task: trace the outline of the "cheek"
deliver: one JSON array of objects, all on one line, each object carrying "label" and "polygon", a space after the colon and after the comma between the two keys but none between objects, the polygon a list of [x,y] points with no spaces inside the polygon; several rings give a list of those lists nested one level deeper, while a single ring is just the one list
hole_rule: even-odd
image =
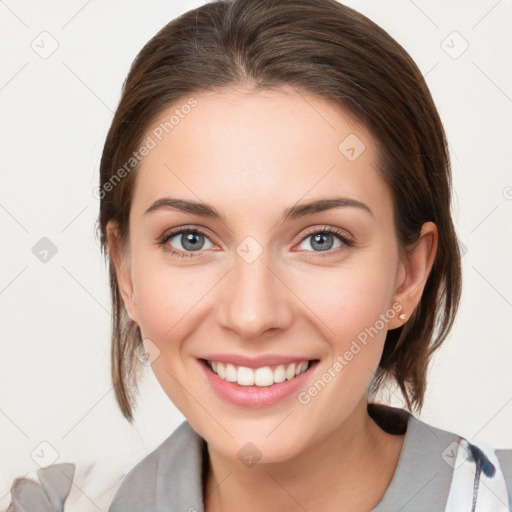
[{"label": "cheek", "polygon": [[[397,313],[390,305],[392,294],[392,280],[387,276],[391,273],[386,265],[378,268],[367,265],[359,267],[328,269],[323,280],[318,278],[320,274],[302,281],[301,288],[297,295],[306,297],[305,302],[312,313],[308,316],[324,337],[329,355],[311,387],[303,390],[298,402],[305,405],[305,411],[310,403],[318,410],[331,410],[328,421],[324,416],[319,417],[317,427],[319,432],[332,427],[344,419],[344,415],[354,407],[367,388],[378,366],[381,356],[388,328],[388,323]],[[336,410],[332,410],[332,404],[336,404]]]},{"label": "cheek", "polygon": [[212,291],[216,276],[211,273],[206,273],[199,268],[191,266],[179,268],[148,258],[144,259],[138,258],[132,268],[132,273],[137,305],[137,313],[142,335],[154,341],[161,351],[175,351],[179,349],[181,341],[192,335],[199,322],[198,318],[207,307],[213,295]]},{"label": "cheek", "polygon": [[134,286],[136,290],[137,304],[137,312],[142,333],[146,337],[154,340],[157,344],[166,337],[172,336],[174,331],[180,323],[180,318],[186,318],[186,313],[190,309],[193,296],[192,286],[185,287],[175,273],[159,271],[158,267],[148,267],[138,274],[134,281]]},{"label": "cheek", "polygon": [[316,394],[316,389],[306,390],[305,400],[314,400],[317,407],[329,408],[329,404],[339,403],[339,415],[353,406],[367,387],[373,376],[381,357],[389,322],[397,314],[390,304],[393,293],[393,266],[395,261],[391,250],[386,259],[372,250],[351,265],[341,265],[337,268],[322,269],[305,279],[295,280],[295,286],[301,286],[298,295],[306,298],[305,302],[312,312],[309,316],[321,332],[327,343],[329,355],[319,378],[323,382],[327,382],[326,391]]},{"label": "cheek", "polygon": [[[364,334],[375,325],[382,315],[391,309],[391,300],[393,293],[393,283],[391,267],[386,264],[382,265],[371,265],[368,260],[366,264],[358,264],[350,267],[343,265],[338,268],[320,269],[306,277],[302,276],[295,280],[294,287],[299,290],[298,295],[305,298],[305,303],[317,319],[315,323],[321,327],[326,339],[330,340],[334,350],[338,351],[344,351],[353,339],[364,338]],[[372,337],[384,340],[386,332],[380,321],[377,325],[380,332]]]},{"label": "cheek", "polygon": [[183,392],[183,383],[188,382],[190,367],[184,364],[185,353],[181,350],[187,347],[186,340],[192,337],[198,323],[197,316],[205,302],[208,286],[195,276],[193,270],[185,271],[162,265],[140,265],[134,272],[134,284],[137,300],[137,313],[143,339],[149,339],[158,348],[158,355],[151,363],[152,370],[160,385],[174,405],[184,414],[189,413],[190,404],[187,393]]}]

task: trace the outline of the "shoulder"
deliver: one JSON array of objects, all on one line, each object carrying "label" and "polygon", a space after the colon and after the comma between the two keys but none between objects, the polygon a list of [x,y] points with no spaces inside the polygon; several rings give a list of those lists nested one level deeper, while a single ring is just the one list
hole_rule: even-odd
[{"label": "shoulder", "polygon": [[413,423],[416,429],[421,429],[425,432],[431,431],[438,439],[431,439],[429,443],[438,454],[439,467],[449,468],[446,474],[446,483],[447,495],[445,512],[458,512],[462,510],[492,510],[496,512],[509,512],[512,502],[512,449],[499,449],[480,441],[469,440],[462,435],[435,427],[419,420],[414,418]]},{"label": "shoulder", "polygon": [[[442,511],[446,512],[477,511],[509,512],[511,503],[512,449],[495,449],[479,442],[469,441],[460,434],[434,426],[403,410],[388,407],[380,410],[378,415],[374,414],[380,425],[390,432],[402,433],[403,414],[407,416],[406,436],[395,474],[382,500],[371,512],[382,512],[392,510],[401,510],[405,512]],[[477,509],[473,508],[474,503],[478,504]]]},{"label": "shoulder", "polygon": [[157,510],[157,503],[165,496],[169,506],[169,510],[174,510],[175,503],[170,502],[184,492],[184,485],[189,495],[197,494],[200,488],[201,476],[203,440],[192,428],[188,422],[184,421],[170,436],[122,477],[109,508],[108,512],[132,512],[144,510]]}]

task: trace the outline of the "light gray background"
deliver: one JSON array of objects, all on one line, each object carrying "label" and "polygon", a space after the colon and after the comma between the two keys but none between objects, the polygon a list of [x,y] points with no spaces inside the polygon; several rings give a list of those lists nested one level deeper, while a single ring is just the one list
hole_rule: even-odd
[{"label": "light gray background", "polygon": [[[101,149],[130,63],[147,40],[173,17],[204,2],[157,0],[142,2],[83,0],[52,1],[0,0],[0,110],[0,181],[1,264],[0,269],[0,385],[0,507],[7,508],[13,477],[34,474],[38,461],[76,462],[76,484],[69,498],[77,510],[105,510],[118,477],[166,438],[183,419],[161,390],[149,369],[143,383],[135,427],[130,427],[117,409],[109,375],[110,300],[106,272],[94,231],[99,206],[91,191],[97,186]],[[345,2],[379,23],[408,50],[426,76],[447,131],[452,157],[455,191],[455,222],[465,251],[463,300],[454,331],[433,361],[422,420],[480,442],[495,446],[512,446],[512,271],[512,219],[511,131],[512,83],[510,59],[512,4],[510,0],[450,1],[386,0]],[[49,238],[58,251],[43,263],[32,251],[43,236]],[[390,390],[383,398],[401,406],[397,393]]]}]

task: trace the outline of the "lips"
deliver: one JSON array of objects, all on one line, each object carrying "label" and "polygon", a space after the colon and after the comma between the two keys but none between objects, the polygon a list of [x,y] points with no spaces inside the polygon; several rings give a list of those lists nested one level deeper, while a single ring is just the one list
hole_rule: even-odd
[{"label": "lips", "polygon": [[[299,364],[298,374],[281,382],[270,382],[270,378],[259,382],[262,386],[255,383],[251,385],[250,378],[241,385],[238,381],[238,373],[236,381],[228,381],[217,374],[212,368],[210,360],[199,358],[197,361],[201,372],[215,393],[223,399],[237,406],[247,408],[258,408],[272,406],[286,399],[301,389],[312,378],[319,363],[319,359],[309,359],[302,357],[279,356],[252,358],[231,355],[211,354],[205,357],[212,357],[217,363],[217,370],[219,363],[226,367],[235,362],[239,364],[237,372],[244,363],[245,365],[242,376],[242,380],[248,376],[249,372],[256,377],[256,373],[262,369],[268,374],[269,366],[284,365],[292,361],[300,362],[308,361],[308,367],[301,372],[303,364]],[[296,366],[296,362],[288,366]],[[272,365],[265,365],[265,363],[272,363]]]}]

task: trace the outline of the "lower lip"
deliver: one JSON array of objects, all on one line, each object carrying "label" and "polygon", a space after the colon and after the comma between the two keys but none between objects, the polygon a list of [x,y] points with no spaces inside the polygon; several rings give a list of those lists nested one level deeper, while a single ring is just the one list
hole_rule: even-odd
[{"label": "lower lip", "polygon": [[229,402],[238,406],[252,408],[258,408],[273,405],[288,397],[305,384],[311,373],[318,363],[318,360],[311,363],[306,371],[290,380],[268,386],[242,386],[236,383],[226,381],[222,379],[208,367],[204,360],[197,360],[212,387],[220,396]]}]

